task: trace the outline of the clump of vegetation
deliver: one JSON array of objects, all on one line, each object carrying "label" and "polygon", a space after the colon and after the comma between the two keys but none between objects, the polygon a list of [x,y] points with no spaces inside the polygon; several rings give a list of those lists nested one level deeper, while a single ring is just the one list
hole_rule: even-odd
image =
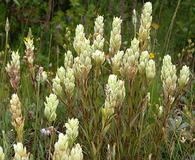
[{"label": "clump of vegetation", "polygon": [[[143,7],[140,19],[135,9],[132,18],[134,30],[134,37],[124,45],[122,41],[122,20],[119,16],[113,18],[109,40],[105,35],[104,16],[96,16],[93,34],[86,34],[84,25],[80,24],[76,26],[74,39],[71,38],[67,31],[64,47],[65,52],[63,59],[59,54],[59,45],[56,49],[57,59],[57,69],[53,68],[48,70],[44,68],[38,56],[39,52],[35,44],[36,40],[30,29],[24,40],[25,49],[23,55],[20,50],[15,51],[10,48],[8,38],[10,28],[8,19],[5,28],[6,34],[5,49],[2,53],[3,61],[1,69],[1,87],[0,98],[5,100],[1,102],[1,135],[0,159],[28,160],[35,159],[61,160],[106,159],[110,160],[119,159],[192,159],[195,151],[194,142],[195,129],[194,118],[194,73],[191,68],[186,65],[178,66],[174,64],[170,55],[166,54],[161,61],[159,55],[154,53],[151,33],[152,19],[152,3],[146,2]],[[185,50],[189,55],[194,55],[194,43],[189,40],[189,47],[182,49],[182,57],[185,58]],[[64,65],[60,65],[62,60]]]}]

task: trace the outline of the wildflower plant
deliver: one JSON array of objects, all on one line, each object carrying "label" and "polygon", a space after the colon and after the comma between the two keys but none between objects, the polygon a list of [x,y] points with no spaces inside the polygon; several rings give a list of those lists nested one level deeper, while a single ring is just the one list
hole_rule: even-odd
[{"label": "wildflower plant", "polygon": [[115,17],[113,18],[112,29],[110,38],[110,42],[109,51],[111,55],[112,56],[117,53],[120,49],[121,45],[121,25],[122,21],[119,17]]},{"label": "wildflower plant", "polygon": [[65,69],[70,68],[72,68],[73,64],[73,56],[71,51],[69,50],[65,53],[64,58],[64,65]]},{"label": "wildflower plant", "polygon": [[71,118],[73,119],[68,119],[68,121],[69,122],[65,123],[66,129],[66,134],[60,133],[58,136],[58,140],[55,144],[54,148],[55,148],[53,155],[53,160],[63,160],[67,159],[74,160],[83,160],[83,152],[81,147],[79,143],[75,144],[75,141],[78,135],[78,127],[79,122],[78,119]]},{"label": "wildflower plant", "polygon": [[12,51],[12,56],[11,54],[12,59],[10,63],[7,64],[6,69],[7,72],[9,76],[11,85],[15,91],[17,91],[19,87],[20,79],[20,57],[18,51],[14,52],[16,51]]},{"label": "wildflower plant", "polygon": [[15,154],[14,157],[14,159],[12,160],[29,160],[29,153],[27,153],[26,148],[27,147],[24,147],[22,143],[18,143],[13,145]]},{"label": "wildflower plant", "polygon": [[15,129],[17,134],[17,138],[18,142],[22,142],[23,138],[23,134],[24,120],[25,120],[23,116],[22,115],[21,103],[17,94],[13,94],[10,101],[11,108],[10,106],[10,111],[12,115],[12,119],[11,122]]},{"label": "wildflower plant", "polygon": [[46,98],[46,102],[44,103],[45,107],[44,113],[48,121],[51,122],[55,121],[57,115],[56,114],[56,110],[59,103],[59,100],[58,100],[56,95],[51,93],[48,98],[47,96]]},{"label": "wildflower plant", "polygon": [[5,155],[3,151],[3,149],[0,145],[0,160],[4,160],[5,159]]},{"label": "wildflower plant", "polygon": [[124,51],[119,51],[113,56],[115,57],[111,58],[112,62],[112,70],[114,74],[115,74],[119,73],[121,65],[122,58],[124,54]]},{"label": "wildflower plant", "polygon": [[125,92],[124,81],[120,80],[118,80],[116,75],[110,75],[108,79],[108,84],[106,86],[106,94],[105,105],[103,109],[102,107],[102,119],[103,127],[106,123],[106,121],[110,119],[110,117],[114,114],[115,108],[116,110],[120,109],[120,108],[125,97]]},{"label": "wildflower plant", "polygon": [[[6,69],[12,86],[15,92],[12,96],[10,102],[11,106],[9,110],[11,114],[7,114],[7,108],[3,106],[1,116],[3,121],[0,125],[3,129],[1,143],[3,150],[0,146],[0,159],[29,160],[27,159],[75,160],[92,159],[96,160],[103,159],[170,159],[177,159],[186,158],[195,151],[193,147],[193,131],[194,127],[192,107],[193,106],[192,81],[193,82],[191,68],[186,65],[178,66],[175,60],[169,55],[165,55],[162,60],[159,53],[154,57],[153,53],[157,48],[151,41],[153,37],[150,35],[152,20],[152,3],[146,2],[143,7],[139,23],[138,12],[133,11],[133,18],[134,36],[130,38],[128,43],[123,43],[121,29],[123,25],[122,18],[114,17],[112,22],[106,21],[104,16],[98,16],[95,20],[94,27],[86,26],[85,17],[82,24],[78,24],[73,32],[66,27],[67,32],[65,36],[67,38],[63,46],[53,45],[52,35],[50,41],[52,51],[57,51],[57,57],[61,59],[56,61],[57,67],[53,68],[42,63],[37,55],[37,61],[35,61],[35,50],[34,39],[30,30],[28,35],[24,41],[25,49],[24,58],[28,68],[23,67],[23,63],[20,64],[20,59],[19,52],[12,52],[11,59],[7,65]],[[16,144],[14,144],[14,149],[10,149],[15,138],[9,128],[12,124],[17,133]],[[110,23],[111,29],[109,27],[105,29],[106,23]],[[107,36],[108,29],[110,29],[110,37]],[[29,74],[32,81],[28,81]],[[49,59],[49,63],[55,61]],[[75,33],[73,38],[71,33]],[[21,89],[18,90],[20,83]],[[94,29],[93,33],[89,32]]]},{"label": "wildflower plant", "polygon": [[43,70],[43,67],[39,67],[39,68],[36,78],[37,82],[42,83],[43,83],[47,80],[48,76],[46,71]]},{"label": "wildflower plant", "polygon": [[131,47],[127,49],[126,50],[124,55],[122,59],[120,71],[121,75],[125,78],[129,80],[135,79],[134,78],[137,72],[138,68],[138,65],[139,53],[140,55],[139,50],[139,42],[134,36],[134,38],[131,42]]},{"label": "wildflower plant", "polygon": [[58,76],[57,74],[54,79],[51,81],[53,82],[52,85],[52,89],[55,94],[59,96],[60,95],[62,94],[62,90],[61,81],[59,77]]},{"label": "wildflower plant", "polygon": [[94,52],[97,50],[103,51],[104,47],[104,41],[105,41],[103,36],[104,34],[104,17],[102,16],[98,16],[95,21],[94,30],[94,38],[92,47]]},{"label": "wildflower plant", "polygon": [[35,59],[34,50],[35,49],[34,46],[33,36],[31,32],[31,30],[30,28],[27,36],[24,40],[24,41],[26,48],[24,59],[25,59],[27,64],[28,64],[30,70],[31,68],[32,70],[32,68],[34,64],[34,57]]},{"label": "wildflower plant", "polygon": [[178,83],[180,88],[181,88],[185,87],[189,80],[190,74],[189,66],[188,68],[185,64],[180,71],[180,75],[178,79]]},{"label": "wildflower plant", "polygon": [[140,48],[142,51],[147,50],[150,44],[149,45],[150,39],[150,29],[152,21],[152,4],[150,2],[146,2],[143,7],[140,21],[141,24],[140,25],[139,31],[138,35],[139,35],[140,46],[141,46]]},{"label": "wildflower plant", "polygon": [[161,78],[163,82],[163,88],[165,97],[168,98],[171,96],[173,96],[176,89],[177,76],[176,73],[176,66],[172,64],[171,59],[172,58],[168,55],[166,55],[163,60],[163,64],[161,72]]},{"label": "wildflower plant", "polygon": [[74,71],[72,68],[67,68],[66,70],[64,82],[64,89],[66,94],[69,98],[70,99],[71,99],[74,93],[75,84],[75,80]]},{"label": "wildflower plant", "polygon": [[76,139],[78,135],[78,127],[79,123],[78,119],[75,119],[71,118],[73,119],[68,119],[68,121],[69,122],[65,123],[66,130],[66,134],[68,137],[70,147],[74,142]]}]

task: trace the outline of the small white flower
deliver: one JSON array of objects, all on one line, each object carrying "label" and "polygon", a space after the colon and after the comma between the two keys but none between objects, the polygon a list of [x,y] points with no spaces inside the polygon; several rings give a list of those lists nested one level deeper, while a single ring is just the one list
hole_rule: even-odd
[{"label": "small white flower", "polygon": [[92,67],[91,60],[92,59],[88,56],[82,54],[78,57],[74,58],[74,62],[73,66],[75,77],[76,79],[80,81],[84,81],[86,80],[89,73]]},{"label": "small white flower", "polygon": [[74,69],[75,77],[78,81],[82,81],[82,82],[86,81],[88,75],[90,71],[92,66],[91,62],[91,58],[93,50],[90,44],[90,41],[87,39],[86,38],[84,33],[84,29],[83,25],[80,24],[79,26],[78,24],[75,32],[75,36],[74,40],[73,45],[78,55],[74,60],[73,69]]},{"label": "small white flower", "polygon": [[114,110],[115,108],[120,106],[122,103],[125,97],[125,90],[124,81],[120,80],[118,80],[117,76],[113,74],[111,74],[108,79],[108,82],[106,86],[106,95],[105,104],[103,108],[102,109],[102,120],[104,124],[105,122],[105,120],[111,116],[114,112]]},{"label": "small white flower", "polygon": [[171,61],[171,57],[169,55],[165,55],[167,56],[164,56],[162,69],[161,70],[161,79],[163,83],[163,89],[166,96],[166,98],[169,94],[171,96],[173,95],[176,88],[177,77],[176,73],[176,69],[175,65],[173,65]]},{"label": "small white flower", "polygon": [[148,43],[150,39],[150,29],[152,21],[152,6],[151,2],[146,2],[144,5],[141,16],[140,24],[141,22],[140,26],[138,36],[139,34],[139,40],[142,46],[141,45],[142,49],[143,50],[148,49]]},{"label": "small white flower", "polygon": [[103,52],[99,50],[95,50],[97,51],[93,52],[92,57],[98,66],[99,65],[100,65],[104,63],[105,59],[105,57],[104,52]]},{"label": "small white flower", "polygon": [[98,16],[95,21],[94,32],[94,36],[93,47],[92,45],[93,51],[94,51],[98,50],[103,51],[104,43],[103,33],[104,31],[104,24],[103,20],[104,22],[104,17],[102,16]]},{"label": "small white flower", "polygon": [[180,88],[184,87],[188,82],[189,80],[190,73],[189,66],[188,68],[185,64],[180,71],[180,75],[178,79],[178,83]]},{"label": "small white flower", "polygon": [[47,72],[45,71],[43,71],[41,75],[42,78],[42,82],[45,82],[47,79]]},{"label": "small white flower", "polygon": [[14,126],[16,130],[19,128],[23,128],[24,122],[24,120],[22,116],[21,103],[19,98],[17,94],[12,94],[12,96],[10,102],[11,108],[10,106],[10,111],[12,115],[12,122],[11,122],[13,126]]},{"label": "small white flower", "polygon": [[68,151],[68,144],[69,146],[68,141],[68,136],[61,133],[60,133],[58,137],[58,142],[55,143],[55,150],[59,150]]},{"label": "small white flower", "polygon": [[37,82],[42,83],[44,83],[47,79],[47,72],[45,71],[43,71],[43,67],[39,67],[39,68],[36,78]]},{"label": "small white flower", "polygon": [[139,62],[139,66],[138,66],[140,74],[141,73],[145,72],[145,69],[147,64],[149,60],[149,55],[148,51],[143,51],[140,56]]},{"label": "small white flower", "polygon": [[118,51],[117,54],[116,53],[112,59],[111,58],[112,62],[112,69],[113,73],[116,73],[120,71],[120,69],[122,61],[123,55],[124,55],[124,51]]},{"label": "small white flower", "polygon": [[64,65],[65,69],[69,68],[67,67],[71,68],[73,65],[73,56],[71,51],[69,49],[66,54],[65,52]]},{"label": "small white flower", "polygon": [[79,56],[80,52],[81,54],[81,49],[82,45],[85,40],[84,28],[83,25],[79,24],[80,25],[77,25],[75,32],[75,36],[73,44],[74,48]]},{"label": "small white flower", "polygon": [[29,160],[29,155],[26,150],[26,148],[25,146],[24,148],[22,143],[18,143],[13,145],[14,147],[15,156],[14,154],[14,160]]},{"label": "small white flower", "polygon": [[70,143],[74,143],[74,142],[76,139],[78,135],[78,131],[79,123],[78,119],[74,118],[70,119],[68,119],[68,121],[69,122],[65,123],[66,131],[66,133],[70,141]]},{"label": "small white flower", "polygon": [[7,64],[6,69],[7,73],[11,68],[13,66],[19,70],[20,68],[20,57],[18,51],[14,52],[16,51],[12,51],[11,58],[11,62]]},{"label": "small white flower", "polygon": [[49,122],[55,121],[57,115],[56,114],[56,109],[59,103],[59,100],[58,100],[56,95],[51,93],[48,98],[47,96],[46,98],[46,102],[44,102],[45,108],[44,113]]},{"label": "small white flower", "polygon": [[84,29],[83,25],[79,24],[80,25],[77,25],[75,32],[75,36],[73,44],[73,46],[79,56],[82,52],[87,51],[89,55],[90,53],[91,55],[90,51],[91,53],[90,41],[87,39],[86,39],[84,31]]},{"label": "small white flower", "polygon": [[83,160],[83,156],[82,149],[80,145],[81,144],[76,144],[72,149],[70,153],[69,160]]},{"label": "small white flower", "polygon": [[60,133],[58,137],[58,141],[55,143],[54,148],[54,153],[52,159],[55,160],[69,160],[69,146],[68,139],[67,135],[65,135],[61,133]]},{"label": "small white flower", "polygon": [[122,59],[122,64],[120,70],[121,75],[125,78],[129,80],[134,78],[137,72],[138,65],[139,51],[139,42],[135,37],[131,42],[131,47],[126,50],[124,55]]},{"label": "small white flower", "polygon": [[60,83],[61,81],[59,77],[58,76],[57,74],[56,77],[52,80],[53,84],[52,85],[52,89],[55,94],[59,96],[60,95],[62,94],[62,87]]},{"label": "small white flower", "polygon": [[17,90],[19,86],[20,78],[20,57],[18,51],[16,52],[12,51],[11,58],[11,62],[7,64],[7,66],[5,68],[9,76],[11,85],[15,90]]},{"label": "small white flower", "polygon": [[67,68],[66,70],[64,82],[65,91],[68,97],[69,95],[70,97],[71,98],[74,92],[75,85],[75,81],[74,70],[71,68]]},{"label": "small white flower", "polygon": [[68,122],[65,124],[66,128],[66,134],[60,133],[58,137],[58,141],[55,144],[54,149],[54,153],[52,157],[53,160],[83,160],[83,155],[81,145],[77,143],[75,146],[74,142],[76,139],[78,135],[78,127],[79,123],[78,119],[77,119],[71,118],[73,119],[68,119]]},{"label": "small white flower", "polygon": [[150,80],[154,78],[156,73],[155,62],[154,60],[150,59],[147,64],[146,67],[146,76],[148,80]]},{"label": "small white flower", "polygon": [[[132,48],[134,55],[137,51],[139,54],[139,41],[135,36],[131,42],[131,50]],[[135,58],[138,59],[138,57]]]},{"label": "small white flower", "polygon": [[4,160],[5,159],[5,155],[3,151],[3,149],[0,145],[0,160]]},{"label": "small white flower", "polygon": [[57,69],[57,74],[60,80],[60,82],[64,83],[62,82],[64,82],[65,74],[65,68],[61,66],[61,67]]},{"label": "small white flower", "polygon": [[112,55],[116,54],[120,49],[121,45],[121,26],[122,20],[120,18],[116,17],[113,18],[112,29],[110,39],[110,44],[109,51],[111,54]]},{"label": "small white flower", "polygon": [[98,16],[95,21],[94,29],[94,33],[97,34],[101,34],[99,35],[103,36],[104,28],[104,24],[103,20],[104,22],[104,17],[102,16]]},{"label": "small white flower", "polygon": [[163,111],[163,106],[159,106],[158,111],[159,109],[159,113],[158,113],[160,117],[162,115]]}]

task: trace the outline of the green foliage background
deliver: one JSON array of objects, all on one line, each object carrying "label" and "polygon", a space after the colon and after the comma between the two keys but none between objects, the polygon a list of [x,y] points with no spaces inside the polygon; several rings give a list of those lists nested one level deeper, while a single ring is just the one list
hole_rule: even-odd
[{"label": "green foliage background", "polygon": [[[52,56],[56,51],[56,49],[50,47],[50,43],[55,44],[54,46],[58,46],[62,49],[66,39],[65,40],[66,27],[69,27],[72,38],[74,35],[75,26],[80,23],[84,24],[87,33],[92,33],[94,20],[97,15],[104,15],[105,19],[105,33],[108,40],[112,20],[113,16],[121,16],[123,20],[123,42],[128,41],[131,39],[133,31],[131,20],[132,9],[135,8],[140,14],[144,0],[70,0],[47,0],[49,1],[41,0],[0,0],[0,49],[2,50],[4,46],[5,33],[4,29],[6,17],[8,17],[10,21],[10,40],[11,48],[18,48],[23,50],[23,38],[27,33],[30,26],[33,33],[36,38],[39,45],[39,59],[47,65],[47,61],[46,58],[51,50]],[[155,43],[155,52],[158,52],[163,55],[168,54],[177,55],[186,44],[187,39],[191,38],[195,39],[195,5],[192,0],[182,0],[180,4],[174,21],[168,48],[168,50],[165,50],[165,44],[167,32],[176,8],[178,1],[176,0],[172,1],[168,0],[152,0],[153,8],[153,23],[154,23],[160,26],[157,30],[154,29],[152,33],[153,37],[153,43]]]}]

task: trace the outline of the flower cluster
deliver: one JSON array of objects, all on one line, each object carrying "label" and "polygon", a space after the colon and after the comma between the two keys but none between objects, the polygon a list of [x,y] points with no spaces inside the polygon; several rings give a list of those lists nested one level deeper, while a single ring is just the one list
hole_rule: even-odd
[{"label": "flower cluster", "polygon": [[112,70],[114,74],[116,74],[121,71],[120,70],[122,60],[124,53],[124,51],[118,51],[117,54],[113,55],[115,56],[111,58],[112,66]]},{"label": "flower cluster", "polygon": [[146,67],[146,77],[148,80],[152,80],[155,76],[156,72],[155,61],[151,59],[150,59],[147,64]]},{"label": "flower cluster", "polygon": [[185,64],[180,71],[180,75],[178,79],[178,83],[180,88],[182,88],[187,84],[189,80],[190,73],[189,66],[188,68]]},{"label": "flower cluster", "polygon": [[11,85],[16,92],[19,86],[20,78],[20,57],[18,51],[14,52],[13,50],[12,53],[11,58],[12,58],[11,62],[7,64],[6,69],[7,72],[9,76]]},{"label": "flower cluster", "polygon": [[74,58],[74,62],[73,66],[75,77],[76,78],[78,82],[82,82],[82,83],[87,80],[88,75],[92,67],[91,60],[91,56],[81,55],[81,56]]},{"label": "flower cluster", "polygon": [[62,88],[60,79],[57,74],[56,74],[55,78],[51,81],[53,82],[52,85],[52,90],[56,95],[60,96],[62,93]]},{"label": "flower cluster", "polygon": [[17,133],[17,137],[18,141],[20,141],[21,142],[23,137],[23,133],[24,121],[24,117],[22,116],[21,103],[19,99],[17,94],[13,94],[10,101],[11,108],[10,106],[10,111],[12,115],[12,120],[11,122],[15,129]]},{"label": "flower cluster", "polygon": [[55,121],[57,115],[56,114],[56,110],[59,103],[59,100],[58,100],[56,95],[51,93],[48,98],[47,96],[46,98],[46,102],[44,102],[45,108],[44,113],[49,122]]},{"label": "flower cluster", "polygon": [[161,79],[163,83],[163,88],[165,96],[166,97],[168,98],[169,96],[173,96],[176,88],[177,77],[176,73],[176,69],[175,65],[173,65],[171,61],[171,57],[169,55],[165,55],[163,59],[163,63],[161,73]]},{"label": "flower cluster", "polygon": [[43,70],[43,67],[39,67],[38,73],[36,77],[37,82],[42,83],[44,83],[47,79],[47,72]]},{"label": "flower cluster", "polygon": [[24,147],[22,143],[18,143],[13,145],[14,147],[14,153],[15,151],[14,159],[12,160],[29,160],[29,153],[27,153],[26,148],[27,147]]},{"label": "flower cluster", "polygon": [[61,66],[61,67],[57,69],[57,72],[55,78],[51,81],[53,81],[52,88],[53,91],[56,95],[61,96],[62,94],[63,87],[64,85],[64,90],[67,96],[70,98],[73,96],[75,85],[75,73],[73,67],[73,56],[71,52],[72,51],[67,51],[66,55],[65,53],[64,64],[65,68]]},{"label": "flower cluster", "polygon": [[64,82],[64,86],[66,95],[70,98],[72,97],[74,93],[75,83],[74,70],[71,68],[67,68],[66,70]]},{"label": "flower cluster", "polygon": [[68,136],[70,144],[74,142],[76,139],[78,135],[78,131],[79,123],[78,119],[77,119],[71,118],[73,119],[68,119],[68,121],[69,122],[65,123],[66,131],[66,135]]},{"label": "flower cluster", "polygon": [[137,71],[137,68],[139,56],[139,42],[135,37],[131,42],[131,47],[126,50],[122,60],[122,64],[120,70],[121,75],[127,79],[129,80],[134,78]]},{"label": "flower cluster", "polygon": [[0,145],[0,160],[4,160],[5,159],[5,155],[3,151],[3,149]]},{"label": "flower cluster", "polygon": [[112,25],[112,29],[110,38],[110,42],[109,51],[111,55],[113,55],[117,53],[120,49],[121,45],[121,26],[122,20],[120,18],[116,17],[114,17]]},{"label": "flower cluster", "polygon": [[145,73],[145,71],[147,64],[149,60],[149,55],[148,51],[145,51],[141,52],[141,54],[139,60],[139,64],[138,69],[139,67],[139,71],[141,74]]},{"label": "flower cluster", "polygon": [[55,144],[54,148],[55,150],[53,156],[53,160],[57,160],[68,159],[69,146],[68,145],[68,136],[63,134],[64,133],[60,133],[58,137],[58,140]]},{"label": "flower cluster", "polygon": [[73,56],[71,51],[69,49],[66,54],[65,52],[64,61],[64,65],[65,69],[70,68],[72,68],[73,64]]},{"label": "flower cluster", "polygon": [[86,39],[84,31],[84,28],[82,24],[78,24],[80,25],[77,25],[75,32],[75,36],[73,44],[73,46],[78,55],[79,55],[83,52],[84,52],[89,49],[90,45],[90,41],[87,39]]},{"label": "flower cluster", "polygon": [[94,38],[93,45],[92,47],[94,52],[97,50],[103,51],[104,44],[104,40],[103,36],[104,32],[104,24],[103,20],[104,22],[104,17],[102,16],[98,16],[95,21],[94,32]]},{"label": "flower cluster", "polygon": [[80,144],[77,143],[71,150],[69,158],[71,160],[83,160],[83,156],[82,149],[80,145]]},{"label": "flower cluster", "polygon": [[103,64],[105,60],[105,57],[104,52],[100,51],[101,50],[96,50],[96,51],[92,53],[92,57],[94,60],[97,66],[99,66]]},{"label": "flower cluster", "polygon": [[61,83],[63,83],[65,78],[65,69],[62,65],[61,67],[57,69],[57,73],[56,74],[59,78]]},{"label": "flower cluster", "polygon": [[118,79],[116,75],[113,74],[109,76],[108,80],[108,84],[106,86],[106,94],[105,105],[103,109],[102,107],[103,124],[114,112],[115,108],[120,107],[125,97],[125,90],[124,81]]},{"label": "flower cluster", "polygon": [[75,32],[75,36],[74,40],[73,45],[78,55],[74,60],[73,69],[74,69],[75,77],[80,83],[80,81],[84,82],[86,80],[89,73],[92,67],[91,60],[92,51],[92,47],[90,45],[90,41],[87,39],[86,38],[84,33],[84,29],[83,25],[80,24],[79,26],[78,24]]},{"label": "flower cluster", "polygon": [[25,54],[24,58],[30,69],[32,69],[35,57],[34,50],[34,45],[33,38],[30,28],[28,34],[26,38],[24,38],[24,42],[26,47]]},{"label": "flower cluster", "polygon": [[67,123],[65,124],[66,128],[66,134],[60,133],[59,136],[58,140],[55,144],[53,158],[53,160],[66,160],[64,159],[71,160],[81,160],[83,159],[83,155],[81,146],[78,143],[74,145],[74,143],[78,135],[78,127],[79,123],[78,119],[71,118],[73,119],[69,119]]},{"label": "flower cluster", "polygon": [[140,20],[141,22],[139,30],[139,39],[141,46],[141,50],[143,51],[148,49],[148,43],[150,39],[150,29],[152,21],[152,6],[151,2],[146,2],[144,5],[141,16],[141,20]]},{"label": "flower cluster", "polygon": [[65,65],[66,63],[65,72],[66,70],[64,81],[64,86],[66,95],[70,98],[73,96],[75,85],[75,78],[73,66],[73,57],[71,52],[69,50],[66,55],[64,55],[68,57],[65,57],[64,62]]}]

